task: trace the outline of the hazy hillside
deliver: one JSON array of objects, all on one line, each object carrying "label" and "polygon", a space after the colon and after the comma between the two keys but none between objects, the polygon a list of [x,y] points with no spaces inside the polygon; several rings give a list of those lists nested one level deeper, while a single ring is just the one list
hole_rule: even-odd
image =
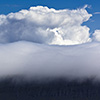
[{"label": "hazy hillside", "polygon": [[14,82],[12,78],[8,79],[5,79],[1,81],[0,82],[0,100],[100,100],[100,84],[96,82],[93,82],[92,79],[87,79],[87,80],[82,82],[72,81],[67,81],[63,79],[59,79],[47,82],[40,82],[32,81],[30,82],[20,81],[16,83],[17,82]]}]

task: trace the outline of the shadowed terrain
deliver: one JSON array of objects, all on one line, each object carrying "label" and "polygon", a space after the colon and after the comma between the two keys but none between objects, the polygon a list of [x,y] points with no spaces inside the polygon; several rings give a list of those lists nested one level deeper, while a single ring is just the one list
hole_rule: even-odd
[{"label": "shadowed terrain", "polygon": [[100,100],[100,83],[98,82],[93,82],[93,80],[92,79],[88,79],[84,81],[79,82],[74,80],[72,81],[70,81],[62,79],[57,79],[50,81],[47,82],[43,81],[44,82],[36,81],[32,81],[26,82],[28,81],[22,81],[16,82],[12,79],[14,78],[6,78],[8,79],[4,79],[0,81],[0,100]]}]

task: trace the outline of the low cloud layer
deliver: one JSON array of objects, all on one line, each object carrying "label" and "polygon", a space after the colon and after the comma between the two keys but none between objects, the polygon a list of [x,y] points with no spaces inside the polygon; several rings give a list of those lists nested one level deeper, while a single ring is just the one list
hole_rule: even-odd
[{"label": "low cloud layer", "polygon": [[94,77],[98,79],[100,79],[100,60],[99,62],[100,56],[100,43],[90,43],[82,45],[70,46],[49,46],[41,44],[37,44],[29,42],[26,42],[22,41],[24,42],[19,42],[2,45],[0,45],[0,77],[13,76],[17,76],[17,75],[21,76],[30,77],[32,78],[33,76],[33,79],[37,77],[43,78],[44,77],[51,77],[53,78],[58,77],[81,78],[85,78]]}]

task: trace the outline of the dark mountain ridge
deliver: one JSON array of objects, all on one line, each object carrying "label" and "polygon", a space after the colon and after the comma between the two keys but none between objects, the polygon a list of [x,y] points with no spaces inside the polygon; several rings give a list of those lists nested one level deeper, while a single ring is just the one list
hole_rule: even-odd
[{"label": "dark mountain ridge", "polygon": [[36,80],[30,81],[25,81],[20,79],[16,81],[15,78],[5,78],[0,80],[0,100],[100,100],[100,82],[97,82],[92,79],[87,79],[83,81],[71,80],[70,81],[66,79],[56,79],[48,81],[44,80],[45,81],[34,81]]}]

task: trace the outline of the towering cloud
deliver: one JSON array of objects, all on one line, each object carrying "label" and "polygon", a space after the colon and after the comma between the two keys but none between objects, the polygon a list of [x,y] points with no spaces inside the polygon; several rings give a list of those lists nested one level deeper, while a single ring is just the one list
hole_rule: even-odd
[{"label": "towering cloud", "polygon": [[85,43],[91,41],[91,40],[89,37],[89,28],[86,26],[82,26],[81,24],[89,19],[92,15],[87,12],[85,8],[85,7],[80,9],[72,10],[65,9],[63,10],[56,10],[52,8],[50,9],[47,7],[38,6],[36,7],[32,7],[28,10],[22,10],[20,11],[15,13],[11,13],[7,15],[0,15],[0,42],[3,43],[13,42],[23,40],[30,41],[38,43],[51,44],[68,45],[78,44]]}]

